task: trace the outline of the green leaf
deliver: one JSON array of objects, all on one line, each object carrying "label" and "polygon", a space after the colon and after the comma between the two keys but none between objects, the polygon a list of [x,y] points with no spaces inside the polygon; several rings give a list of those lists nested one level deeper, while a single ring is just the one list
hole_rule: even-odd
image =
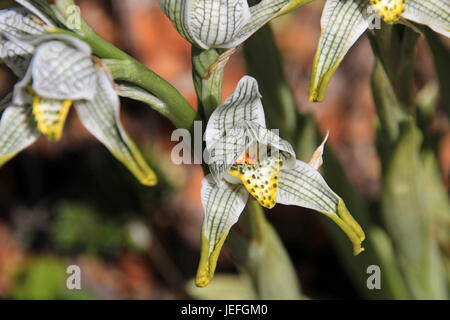
[{"label": "green leaf", "polygon": [[32,109],[30,105],[23,106],[9,105],[3,113],[0,123],[0,167],[12,158],[18,153],[29,146],[36,141],[40,134],[36,127],[33,116]]},{"label": "green leaf", "polygon": [[446,36],[446,37],[450,37],[450,2],[447,0],[407,0],[406,3],[405,11],[401,16],[405,18],[413,21],[418,23],[427,25],[433,30]]},{"label": "green leaf", "polygon": [[279,176],[279,184],[277,198],[277,202],[282,204],[299,206],[315,210],[324,214],[335,222],[346,234],[353,244],[353,253],[356,255],[363,251],[361,244],[365,237],[363,230],[350,214],[341,198],[332,191],[318,171],[307,164],[298,160],[294,169],[282,170]]},{"label": "green leaf", "polygon": [[196,279],[196,285],[200,287],[204,287],[208,285],[214,275],[217,262],[221,249],[231,228],[238,220],[240,215],[244,209],[248,199],[248,193],[243,185],[232,185],[225,182],[217,184],[214,180],[211,174],[203,178],[201,191],[202,203],[204,210],[204,218],[202,228],[202,245],[200,261]]},{"label": "green leaf", "polygon": [[152,186],[156,184],[157,180],[155,174],[148,166],[140,152],[125,131],[120,123],[119,116],[119,99],[108,76],[102,71],[98,69],[97,74],[98,81],[96,87],[96,95],[92,101],[84,100],[76,101],[75,106],[81,121],[88,131],[89,131],[109,149],[111,153],[131,171],[142,184]]},{"label": "green leaf", "polygon": [[338,0],[328,0],[325,5],[321,21],[322,32],[314,60],[309,93],[309,99],[316,102],[323,100],[327,86],[332,76],[348,51],[369,26],[368,9],[370,5],[369,0],[348,0],[344,1]]},{"label": "green leaf", "polygon": [[250,281],[246,277],[229,274],[219,274],[214,277],[214,281],[206,288],[199,288],[194,285],[192,280],[188,281],[185,287],[188,295],[198,300],[256,300],[256,295]]}]

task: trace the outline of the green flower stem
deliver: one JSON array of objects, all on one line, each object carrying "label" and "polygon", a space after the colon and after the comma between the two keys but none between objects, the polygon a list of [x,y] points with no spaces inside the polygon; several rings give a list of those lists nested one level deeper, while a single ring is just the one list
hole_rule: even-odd
[{"label": "green flower stem", "polygon": [[183,96],[170,84],[159,76],[147,68],[135,59],[111,44],[98,35],[84,20],[81,20],[82,25],[80,34],[67,30],[56,28],[49,28],[49,31],[53,33],[67,34],[75,36],[88,43],[91,47],[95,55],[106,60],[106,64],[115,80],[121,80],[135,84],[154,95],[165,103],[171,115],[170,119],[177,127],[182,128],[190,129],[196,117],[196,112]]}]

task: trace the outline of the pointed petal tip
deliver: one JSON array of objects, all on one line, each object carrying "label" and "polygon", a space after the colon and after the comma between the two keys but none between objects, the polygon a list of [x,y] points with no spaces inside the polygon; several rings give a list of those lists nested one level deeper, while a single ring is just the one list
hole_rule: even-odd
[{"label": "pointed petal tip", "polygon": [[139,180],[143,185],[151,187],[156,185],[158,184],[158,180],[155,174],[153,173],[152,173],[147,176],[140,179]]}]

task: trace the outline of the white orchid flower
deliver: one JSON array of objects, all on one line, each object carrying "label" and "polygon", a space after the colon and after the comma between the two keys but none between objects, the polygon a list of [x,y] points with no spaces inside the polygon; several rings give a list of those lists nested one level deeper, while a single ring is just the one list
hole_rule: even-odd
[{"label": "white orchid flower", "polygon": [[48,35],[43,24],[31,16],[29,11],[22,8],[14,8],[0,11],[0,57],[21,80],[16,84],[12,98],[5,104],[0,124],[0,167],[18,153],[32,144],[42,134],[51,140],[60,140],[67,116],[72,105],[76,108],[79,117],[86,129],[105,145],[116,158],[120,161],[145,185],[153,185],[157,182],[155,175],[125,131],[120,123],[119,116],[120,101],[108,73],[100,66],[95,65],[90,47],[79,39],[65,35]]},{"label": "white orchid flower", "polygon": [[309,97],[313,101],[322,101],[329,81],[348,51],[363,33],[373,25],[376,10],[384,21],[391,24],[398,22],[400,18],[428,26],[435,31],[447,37],[450,37],[450,1],[446,0],[327,0],[323,12],[321,23],[322,33],[320,38],[313,65]]},{"label": "white orchid flower", "polygon": [[271,20],[280,15],[301,6],[313,0],[263,0],[250,7],[247,0],[159,0],[160,7],[170,20],[179,33],[188,41],[197,46],[203,49],[218,48],[229,49],[237,46],[243,42],[259,29]]},{"label": "white orchid flower", "polygon": [[288,142],[280,139],[277,134],[266,129],[264,112],[256,80],[246,75],[240,81],[235,91],[224,103],[215,110],[209,120],[205,134],[206,147],[210,156],[209,165],[212,173],[203,179],[201,193],[204,215],[202,230],[202,251],[196,284],[202,287],[207,285],[213,277],[220,250],[231,228],[237,222],[251,194],[263,207],[272,208],[277,203],[288,205],[294,205],[312,209],[324,214],[333,220],[346,234],[353,243],[353,252],[356,256],[362,251],[361,244],[365,237],[364,232],[348,211],[342,199],[333,192],[317,170],[322,163],[322,154],[325,141],[317,150],[309,164],[297,160],[292,147]]}]

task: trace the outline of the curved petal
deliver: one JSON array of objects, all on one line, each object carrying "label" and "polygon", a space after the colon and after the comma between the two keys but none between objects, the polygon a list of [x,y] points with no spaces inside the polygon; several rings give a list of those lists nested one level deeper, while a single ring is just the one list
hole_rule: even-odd
[{"label": "curved petal", "polygon": [[57,20],[56,17],[47,0],[14,0],[18,3],[29,10],[29,11],[35,15],[40,19],[47,25],[50,26],[54,26],[54,21],[51,19]]},{"label": "curved petal", "polygon": [[9,105],[3,113],[0,123],[0,167],[21,151],[29,146],[36,141],[40,134],[36,129],[31,106],[23,106]]},{"label": "curved petal", "polygon": [[405,11],[402,16],[403,17],[412,21],[422,24],[428,25],[431,29],[446,36],[446,37],[450,37],[450,2],[447,0],[408,0],[406,3]]},{"label": "curved petal", "polygon": [[333,220],[346,234],[353,243],[353,253],[356,255],[363,251],[361,244],[365,237],[363,230],[350,214],[341,198],[332,191],[318,171],[309,165],[301,161],[298,161],[295,169],[281,171],[279,177],[279,184],[277,198],[277,202],[282,204],[299,206],[315,210],[324,214]]},{"label": "curved petal", "polygon": [[31,67],[33,86],[34,91],[41,96],[50,99],[70,100],[86,99],[90,100],[94,98],[96,76],[95,69],[90,50],[86,48],[84,44],[79,46],[80,40],[68,37],[66,41],[56,40],[47,41],[39,45],[32,60]]},{"label": "curved petal", "polygon": [[255,122],[264,127],[266,126],[265,121],[265,117],[257,82],[255,79],[249,76],[244,76],[239,82],[233,94],[227,98],[225,102],[214,111],[209,119],[205,134],[206,148],[210,149],[212,145],[216,143],[226,132],[232,129],[238,124],[243,124],[246,120]]},{"label": "curved petal", "polygon": [[39,24],[31,18],[29,12],[23,8],[9,8],[11,9],[0,10],[0,34],[8,38],[13,38],[23,40],[28,40],[46,33],[42,25]]},{"label": "curved petal", "polygon": [[[285,162],[283,166],[289,169],[295,167],[296,161],[296,155],[294,150],[290,143],[285,140],[281,139],[278,134],[271,130],[269,130],[255,122],[247,121],[247,124],[255,139],[260,145],[273,147],[280,151],[283,159]],[[258,151],[261,157],[264,150],[261,150],[261,146]]]},{"label": "curved petal", "polygon": [[159,0],[159,4],[162,11],[164,12],[180,35],[184,38],[189,42],[194,44],[203,49],[209,49],[206,45],[194,37],[189,27],[189,19],[191,12],[190,8],[193,0]]},{"label": "curved petal", "polygon": [[44,99],[37,95],[33,95],[33,113],[35,117],[37,129],[45,135],[49,140],[56,141],[60,140],[64,126],[66,120],[71,106],[73,101],[69,100],[64,100]]},{"label": "curved petal", "polygon": [[368,9],[370,5],[369,0],[327,0],[321,20],[321,24],[322,32],[314,60],[310,86],[309,99],[312,101],[322,101],[329,82],[332,76],[348,51],[369,26]]},{"label": "curved petal", "polygon": [[82,100],[74,103],[81,121],[88,131],[89,131],[109,149],[111,153],[129,169],[139,180],[142,184],[151,186],[155,185],[157,181],[154,173],[149,167],[135,145],[128,136],[119,121],[119,99],[108,76],[102,71],[98,69],[97,74],[98,80],[96,88],[96,95],[92,101]]},{"label": "curved petal", "polygon": [[225,183],[219,185],[215,183],[212,175],[207,175],[202,182],[201,194],[204,211],[204,219],[202,227],[202,245],[201,256],[196,281],[196,285],[200,287],[205,287],[211,280],[214,274],[218,258],[222,247],[231,228],[238,220],[240,215],[244,209],[248,199],[248,194],[244,186]]},{"label": "curved petal", "polygon": [[234,42],[238,36],[237,32],[249,22],[250,18],[250,10],[246,0],[204,0],[200,1],[193,1],[190,8],[191,12],[188,22],[188,27],[192,35],[196,39],[203,49],[216,48],[230,48],[235,46],[233,45],[229,46],[225,45]]}]

